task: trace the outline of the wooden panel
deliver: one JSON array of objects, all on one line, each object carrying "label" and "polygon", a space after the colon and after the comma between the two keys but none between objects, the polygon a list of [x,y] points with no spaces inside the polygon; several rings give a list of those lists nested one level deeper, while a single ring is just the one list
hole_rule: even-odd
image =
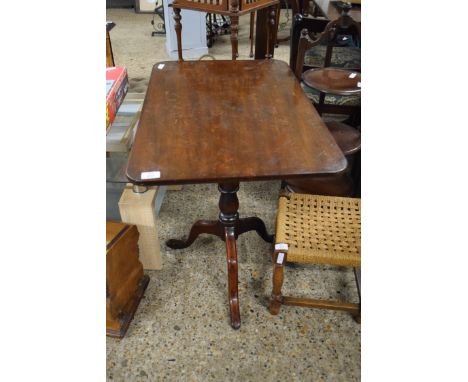
[{"label": "wooden panel", "polygon": [[112,221],[108,221],[106,224],[106,246],[108,250],[118,238],[122,235],[124,231],[128,229],[128,226],[124,224],[117,222]]},{"label": "wooden panel", "polygon": [[106,222],[106,240],[107,244],[106,257],[106,323],[107,335],[119,337],[123,337],[131,321],[149,281],[148,276],[144,276],[142,265],[138,257],[138,231],[136,227],[132,225],[128,225],[116,222]]},{"label": "wooden panel", "polygon": [[[162,69],[154,66],[140,120],[139,128],[130,154],[127,175],[134,184],[176,184],[283,178],[341,172],[346,168],[346,159],[286,63],[274,60],[254,60],[250,61],[207,61],[165,62]],[[150,179],[141,179],[144,172],[159,175]]]}]

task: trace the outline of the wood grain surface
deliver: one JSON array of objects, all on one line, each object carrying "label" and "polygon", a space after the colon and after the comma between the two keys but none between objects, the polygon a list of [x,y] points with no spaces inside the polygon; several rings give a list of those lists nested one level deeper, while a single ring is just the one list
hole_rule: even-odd
[{"label": "wood grain surface", "polygon": [[[299,83],[286,63],[274,60],[254,60],[250,61],[211,61],[163,62],[154,66],[142,112],[139,126],[129,160],[127,176],[131,182],[139,184],[177,184],[287,178],[317,174],[338,173],[345,169],[346,161],[340,149],[303,91]],[[142,172],[159,172],[159,178],[142,179]]]}]

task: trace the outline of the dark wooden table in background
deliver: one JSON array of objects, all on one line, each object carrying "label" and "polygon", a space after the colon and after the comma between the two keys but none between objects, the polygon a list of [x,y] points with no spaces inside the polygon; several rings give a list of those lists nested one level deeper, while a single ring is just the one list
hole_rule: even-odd
[{"label": "dark wooden table in background", "polygon": [[240,181],[249,181],[292,178],[317,174],[331,174],[343,171],[346,166],[346,159],[302,89],[299,83],[286,63],[274,60],[255,60],[251,61],[207,61],[165,62],[154,65],[140,119],[140,124],[129,159],[127,177],[133,183],[143,185],[155,185],[217,183],[220,194],[218,220],[200,220],[193,225],[187,240],[168,240],[167,245],[172,248],[186,248],[202,233],[213,234],[225,241],[228,265],[228,287],[231,316],[231,326],[237,330],[240,326],[240,315],[238,293],[238,272],[236,242],[237,236],[254,229],[265,241],[272,242],[273,237],[267,233],[263,221],[257,217],[239,218],[237,193]]},{"label": "dark wooden table in background", "polygon": [[[326,18],[331,21],[331,20],[335,20],[340,17],[341,13],[341,9],[335,4],[340,2],[336,1],[324,0],[312,0],[315,5],[315,12],[313,15],[315,18],[321,16]],[[361,12],[360,5],[353,5],[348,14],[357,22],[361,22]]]}]

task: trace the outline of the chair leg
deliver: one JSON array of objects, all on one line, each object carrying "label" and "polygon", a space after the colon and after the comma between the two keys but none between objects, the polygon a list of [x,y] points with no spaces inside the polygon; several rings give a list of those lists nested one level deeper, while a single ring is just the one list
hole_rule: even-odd
[{"label": "chair leg", "polygon": [[250,13],[250,37],[249,35],[250,41],[250,52],[249,57],[254,57],[253,51],[254,37],[254,29],[255,15],[255,11]]},{"label": "chair leg", "polygon": [[280,310],[282,302],[282,298],[281,289],[283,284],[284,276],[284,270],[285,254],[281,252],[276,254],[276,251],[273,255],[274,264],[273,277],[273,287],[271,295],[270,308],[270,313],[273,315],[277,315]]}]

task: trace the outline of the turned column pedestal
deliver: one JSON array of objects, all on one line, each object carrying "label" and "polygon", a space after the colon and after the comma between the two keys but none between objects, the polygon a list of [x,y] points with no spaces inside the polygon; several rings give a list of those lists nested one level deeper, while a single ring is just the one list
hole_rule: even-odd
[{"label": "turned column pedestal", "polygon": [[246,232],[254,230],[259,234],[261,238],[267,242],[273,243],[273,235],[268,235],[264,222],[258,217],[239,218],[238,207],[239,209],[239,202],[237,196],[237,192],[239,188],[239,182],[233,183],[222,183],[217,186],[220,193],[219,206],[220,211],[218,220],[200,220],[194,223],[186,240],[180,240],[172,239],[167,241],[166,245],[173,249],[179,249],[186,248],[191,245],[200,234],[209,234],[217,236],[226,243],[227,264],[228,272],[228,294],[231,318],[231,326],[235,329],[240,329],[240,314],[238,292],[238,266],[236,244],[236,240],[238,236]]}]

